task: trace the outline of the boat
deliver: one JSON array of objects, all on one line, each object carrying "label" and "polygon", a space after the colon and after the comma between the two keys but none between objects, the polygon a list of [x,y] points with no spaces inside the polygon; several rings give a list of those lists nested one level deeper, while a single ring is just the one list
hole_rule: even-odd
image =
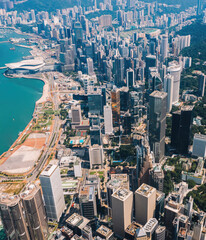
[{"label": "boat", "polygon": [[11,48],[9,49],[11,50],[15,50],[15,48],[13,47]]}]

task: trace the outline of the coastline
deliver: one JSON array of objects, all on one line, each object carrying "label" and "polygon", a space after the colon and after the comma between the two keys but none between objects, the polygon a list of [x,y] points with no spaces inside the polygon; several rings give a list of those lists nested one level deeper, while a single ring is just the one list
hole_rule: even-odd
[{"label": "coastline", "polygon": [[[44,82],[43,91],[42,90],[42,95],[35,103],[35,105],[33,113],[31,117],[31,119],[24,129],[14,142],[12,144],[7,151],[3,152],[0,156],[0,165],[1,165],[5,162],[3,161],[5,160],[1,161],[4,156],[5,155],[15,146],[24,135],[28,128],[31,124],[33,120],[33,114],[35,113],[37,105],[41,103],[43,103],[51,99],[50,94],[49,83],[47,79],[43,73],[41,73],[30,75],[19,74],[7,75],[6,75],[4,71],[3,75],[7,78],[21,78],[38,80]],[[36,46],[26,46],[22,45],[18,47],[24,47],[29,48],[31,49],[30,54],[35,57],[35,50]],[[11,27],[7,27],[7,29],[11,29],[15,31],[16,33],[26,35],[32,35],[25,33],[23,33],[18,29]],[[38,38],[40,38],[39,35]],[[14,42],[13,45],[15,45]],[[37,37],[36,35],[35,37]],[[34,38],[34,35],[33,36]]]}]

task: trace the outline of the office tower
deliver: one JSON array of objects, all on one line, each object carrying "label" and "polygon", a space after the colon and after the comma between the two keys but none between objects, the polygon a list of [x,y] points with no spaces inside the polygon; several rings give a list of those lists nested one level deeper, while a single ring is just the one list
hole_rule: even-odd
[{"label": "office tower", "polygon": [[128,111],[129,107],[129,89],[127,87],[123,87],[121,88],[120,89],[120,111],[126,111],[124,112]]},{"label": "office tower", "polygon": [[102,115],[103,109],[102,99],[102,95],[99,93],[90,93],[92,94],[88,94],[88,103],[89,111],[91,114]]},{"label": "office tower", "polygon": [[104,120],[105,134],[109,135],[113,134],[113,129],[112,114],[112,110],[111,106],[107,105],[105,106],[104,107]]},{"label": "office tower", "polygon": [[89,240],[93,240],[92,231],[91,227],[87,225],[82,229],[82,237],[85,239]]},{"label": "office tower", "polygon": [[151,149],[154,153],[155,158],[155,162],[159,162],[163,159],[165,151],[165,138],[166,118],[167,97],[167,93],[163,92],[155,91],[149,95],[149,104],[150,108],[149,113],[149,140]]},{"label": "office tower", "polygon": [[114,234],[111,229],[110,229],[103,225],[102,225],[97,229],[96,234],[98,236],[102,238],[100,239],[108,240],[112,240],[114,235]]},{"label": "office tower", "polygon": [[77,44],[78,40],[79,41],[81,42],[83,39],[83,31],[82,26],[80,22],[76,22],[74,25],[75,40]]},{"label": "office tower", "polygon": [[50,219],[54,220],[59,221],[59,220],[61,216],[64,211],[65,207],[64,195],[63,193],[62,184],[59,167],[56,165],[48,164],[46,168],[44,170],[40,175],[40,180],[42,188],[45,205],[47,216]]},{"label": "office tower", "polygon": [[168,47],[169,49],[168,42],[168,35],[166,34],[164,35],[162,35],[161,43],[160,48],[160,57],[162,63],[168,56]]},{"label": "office tower", "polygon": [[149,171],[149,176],[150,174],[149,180],[149,184],[155,188],[159,191],[162,191],[163,193],[164,183],[164,171],[162,169],[161,165],[156,165],[154,168]]},{"label": "office tower", "polygon": [[94,71],[93,62],[92,58],[87,58],[87,65],[88,75],[90,76],[94,75]]},{"label": "office tower", "polygon": [[172,146],[176,148],[180,153],[185,154],[188,152],[188,148],[190,140],[191,127],[192,121],[192,116],[193,106],[183,106],[180,111],[173,112],[172,117],[172,123],[171,142]]},{"label": "office tower", "polygon": [[197,0],[197,15],[201,15],[202,11],[202,0]]},{"label": "office tower", "polygon": [[193,140],[193,150],[192,155],[199,157],[201,157],[206,158],[206,135],[200,134],[195,134]]},{"label": "office tower", "polygon": [[91,170],[94,166],[99,166],[101,169],[103,166],[104,159],[103,150],[102,146],[97,145],[93,145],[95,146],[89,148],[89,152],[90,166]]},{"label": "office tower", "polygon": [[118,87],[124,86],[125,85],[124,78],[124,58],[120,57],[118,58],[116,58],[114,63],[115,79],[115,85]]},{"label": "office tower", "polygon": [[107,102],[106,93],[106,87],[102,87],[101,90],[102,98],[102,102],[103,106],[105,106]]},{"label": "office tower", "polygon": [[156,230],[155,233],[155,238],[153,239],[158,240],[165,240],[165,236],[166,230],[165,226],[161,226],[159,225]]},{"label": "office tower", "polygon": [[118,89],[113,89],[111,92],[111,100],[112,110],[113,120],[113,124],[114,126],[118,126],[119,125],[120,117],[120,90]]},{"label": "office tower", "polygon": [[94,186],[95,188],[95,193],[97,201],[101,199],[100,183],[100,180],[99,176],[95,175],[88,175],[85,180],[85,186],[89,185],[90,186]]},{"label": "office tower", "polygon": [[156,203],[156,189],[146,184],[142,184],[135,192],[135,218],[136,222],[142,224],[142,225],[146,224],[149,219],[154,217],[155,213]]},{"label": "office tower", "polygon": [[175,63],[171,63],[167,69],[167,72],[172,76],[173,76],[174,79],[173,84],[173,91],[172,102],[173,104],[178,102],[179,100],[180,81],[182,68],[181,67],[180,65]]},{"label": "office tower", "polygon": [[26,222],[24,217],[23,210],[21,205],[21,201],[19,196],[14,196],[4,195],[2,194],[0,198],[0,208],[1,218],[7,238],[7,239],[16,240],[16,239],[23,240],[30,240],[29,232],[28,231]]},{"label": "office tower", "polygon": [[180,204],[175,202],[171,200],[165,205],[164,219],[164,223],[166,228],[166,239],[175,239],[173,238],[174,230],[173,221],[178,215],[180,211]]},{"label": "office tower", "polygon": [[158,224],[158,222],[156,218],[150,218],[146,224],[144,225],[144,229],[146,233],[148,238],[150,239],[154,238],[154,237],[155,233],[154,235],[156,228],[157,230]]},{"label": "office tower", "polygon": [[165,197],[165,193],[158,191],[156,191],[156,205],[155,214],[155,218],[159,221],[160,221],[164,213]]},{"label": "office tower", "polygon": [[78,125],[80,124],[82,119],[81,114],[81,106],[79,105],[75,106],[72,106],[71,109],[72,121],[72,125]]},{"label": "office tower", "polygon": [[202,74],[198,76],[198,95],[201,97],[203,97],[205,92],[205,86],[206,76],[203,74]]},{"label": "office tower", "polygon": [[74,163],[74,176],[77,177],[82,177],[82,174],[81,161],[77,159]]},{"label": "office tower", "polygon": [[164,92],[168,93],[167,94],[167,112],[170,112],[172,110],[173,96],[173,89],[174,77],[171,75],[167,74],[165,78],[164,79]]},{"label": "office tower", "polygon": [[147,56],[146,57],[146,61],[145,59],[146,63],[145,72],[145,76],[146,80],[148,80],[149,74],[149,68],[152,67],[156,67],[156,56],[154,55],[149,55]]},{"label": "office tower", "polygon": [[70,217],[66,219],[66,223],[70,230],[71,229],[72,229],[75,235],[76,234],[80,235],[82,234],[82,230],[87,226],[90,221],[90,220],[76,213],[73,213]]},{"label": "office tower", "polygon": [[112,16],[110,15],[101,15],[99,18],[99,24],[100,28],[107,27],[111,27],[112,25]]},{"label": "office tower", "polygon": [[123,238],[124,238],[126,228],[131,224],[133,212],[133,193],[130,191],[122,187],[113,193],[112,198],[112,216],[113,228],[114,232],[118,237]]},{"label": "office tower", "polygon": [[80,205],[81,215],[91,220],[92,219],[94,219],[97,214],[97,210],[95,194],[95,190],[94,186],[83,186],[80,188],[79,197],[79,201]]},{"label": "office tower", "polygon": [[134,85],[134,70],[130,68],[130,69],[127,70],[127,86],[128,88],[132,88]]},{"label": "office tower", "polygon": [[123,122],[122,126],[123,124],[124,134],[126,135],[130,135],[131,133],[131,128],[132,118],[130,113],[129,112],[129,111],[125,113],[123,117]]},{"label": "office tower", "polygon": [[22,200],[23,207],[26,218],[31,239],[46,240],[48,237],[48,227],[45,209],[42,197],[41,188],[36,186],[32,184],[27,187],[27,188],[20,196]]},{"label": "office tower", "polygon": [[102,143],[102,139],[101,130],[99,126],[95,125],[94,124],[91,128],[90,126],[90,134],[91,146],[96,145],[101,145]]},{"label": "office tower", "polygon": [[112,195],[118,188],[122,187],[128,190],[129,190],[129,182],[128,175],[126,174],[111,174],[111,180],[108,181],[107,186],[107,204],[110,209],[112,208]]},{"label": "office tower", "polygon": [[131,114],[132,120],[133,125],[135,123],[137,123],[142,120],[141,119],[143,115],[142,111],[143,105],[143,92],[141,91],[133,91],[129,93],[129,109]]}]

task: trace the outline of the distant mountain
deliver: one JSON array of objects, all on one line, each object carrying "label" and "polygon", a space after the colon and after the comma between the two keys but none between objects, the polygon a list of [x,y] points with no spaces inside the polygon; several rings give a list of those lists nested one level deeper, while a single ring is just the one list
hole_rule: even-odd
[{"label": "distant mountain", "polygon": [[[63,9],[73,7],[78,5],[78,0],[51,0],[47,1],[43,0],[29,0],[25,2],[20,4],[17,4],[14,9],[18,11],[24,11],[24,10],[28,11],[32,9],[36,10],[37,11],[44,11],[53,12],[57,10],[58,9]],[[81,4],[83,7],[92,6],[93,0],[81,0]]]}]

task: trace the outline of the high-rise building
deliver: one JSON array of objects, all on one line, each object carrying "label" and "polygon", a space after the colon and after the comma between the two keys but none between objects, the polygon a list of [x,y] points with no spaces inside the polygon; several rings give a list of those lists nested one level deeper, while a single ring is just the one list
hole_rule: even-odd
[{"label": "high-rise building", "polygon": [[48,239],[48,227],[46,215],[41,192],[41,189],[33,184],[30,184],[25,191],[20,194],[20,196],[2,195],[0,199],[0,210],[2,222],[8,239],[14,240],[18,239],[23,240],[44,240]]},{"label": "high-rise building", "polygon": [[79,105],[75,106],[72,106],[71,109],[72,121],[72,125],[78,125],[80,124],[82,119],[81,114],[81,106]]},{"label": "high-rise building", "polygon": [[150,239],[154,238],[154,237],[155,233],[154,235],[156,228],[157,230],[158,224],[158,222],[156,218],[150,218],[146,224],[144,225],[144,229],[147,235],[148,239]]},{"label": "high-rise building", "polygon": [[142,224],[142,225],[146,224],[149,219],[154,217],[155,213],[156,203],[156,189],[146,184],[142,184],[135,192],[135,218],[136,222]]},{"label": "high-rise building", "polygon": [[162,35],[161,43],[160,48],[160,58],[162,62],[168,57],[168,52],[169,48],[168,41],[168,35],[166,34],[164,35]]},{"label": "high-rise building", "polygon": [[27,187],[27,188],[20,196],[22,200],[23,207],[26,218],[26,222],[27,222],[30,235],[31,239],[46,240],[48,237],[48,227],[45,208],[44,205],[41,190],[40,188],[32,184]]},{"label": "high-rise building", "polygon": [[115,79],[115,85],[118,87],[124,86],[125,85],[124,80],[124,58],[120,57],[118,58],[116,58],[114,63]]},{"label": "high-rise building", "polygon": [[90,76],[94,75],[93,59],[91,58],[87,58],[87,65],[88,75]]},{"label": "high-rise building", "polygon": [[1,218],[7,238],[7,239],[12,240],[17,240],[15,239],[24,240],[30,240],[29,232],[28,231],[26,222],[24,217],[23,210],[21,204],[21,200],[19,196],[15,196],[3,195],[2,193],[0,200],[0,206]]},{"label": "high-rise building", "polygon": [[111,101],[112,109],[113,121],[113,125],[115,126],[119,124],[120,118],[120,91],[119,89],[115,89],[111,91]]},{"label": "high-rise building", "polygon": [[168,73],[164,79],[164,92],[168,93],[167,94],[167,112],[170,112],[172,110],[173,98],[173,89],[174,77],[171,75],[169,74]]},{"label": "high-rise building", "polygon": [[193,150],[192,155],[199,157],[201,157],[206,158],[206,135],[200,134],[195,134],[193,140]]},{"label": "high-rise building", "polygon": [[103,15],[99,17],[99,25],[101,28],[104,27],[108,27],[112,26],[112,16],[110,15]]},{"label": "high-rise building", "polygon": [[89,185],[85,186],[80,187],[79,198],[80,205],[81,215],[89,219],[94,219],[95,216],[97,216],[97,210],[95,194],[95,190],[94,186],[90,186]]},{"label": "high-rise building", "polygon": [[175,62],[171,62],[173,63],[169,63],[169,67],[167,68],[167,72],[172,76],[173,76],[174,79],[173,84],[173,93],[172,102],[173,104],[178,102],[179,100],[180,83],[181,73],[182,69],[180,65]]},{"label": "high-rise building", "polygon": [[99,166],[101,168],[103,167],[104,157],[103,150],[102,146],[97,145],[93,145],[93,146],[89,148],[89,154],[90,164],[90,168],[93,168],[95,166]]},{"label": "high-rise building", "polygon": [[100,127],[97,125],[92,125],[94,126],[90,127],[90,134],[91,146],[96,145],[101,145],[102,143],[102,136]]},{"label": "high-rise building", "polygon": [[77,177],[82,177],[82,174],[81,161],[77,159],[74,163],[74,176]]},{"label": "high-rise building", "polygon": [[104,120],[105,134],[110,135],[113,133],[113,127],[112,114],[112,110],[111,106],[107,105],[105,106],[104,107]]},{"label": "high-rise building", "polygon": [[198,76],[198,95],[201,97],[203,97],[205,92],[205,88],[206,76],[203,74],[202,74]]},{"label": "high-rise building", "polygon": [[154,55],[150,55],[146,56],[146,61],[145,59],[146,64],[145,73],[146,80],[148,80],[149,76],[149,68],[152,67],[156,67],[156,56]]},{"label": "high-rise building", "polygon": [[118,190],[113,193],[112,198],[112,216],[113,228],[114,232],[118,237],[123,238],[124,238],[126,228],[130,225],[132,221],[133,205],[133,193],[130,191],[124,188],[120,187]]},{"label": "high-rise building", "polygon": [[74,25],[75,40],[76,42],[84,40],[83,39],[83,31],[82,26],[80,22],[76,22]]},{"label": "high-rise building", "polygon": [[120,88],[120,110],[123,111],[128,111],[129,107],[129,89],[127,87],[124,87]]},{"label": "high-rise building", "polygon": [[43,194],[45,205],[47,216],[50,219],[54,220],[59,221],[60,218],[62,214],[65,209],[65,203],[63,191],[62,187],[62,183],[60,173],[59,167],[56,165],[49,164],[40,175],[40,180],[43,192]]},{"label": "high-rise building", "polygon": [[132,88],[134,85],[134,70],[130,68],[130,69],[127,70],[127,86],[128,88]]},{"label": "high-rise building", "polygon": [[113,234],[112,230],[103,225],[101,225],[97,230],[96,232],[97,236],[101,237],[101,239],[108,240],[112,240],[113,238],[114,232]]},{"label": "high-rise building", "polygon": [[176,148],[180,153],[184,154],[188,152],[188,145],[189,147],[191,129],[192,119],[193,106],[188,106],[183,106],[180,111],[173,112],[172,117],[172,123],[171,142],[172,146]]},{"label": "high-rise building", "polygon": [[89,111],[91,114],[102,115],[103,111],[102,96],[100,93],[90,93],[92,94],[88,94],[88,103]]},{"label": "high-rise building", "polygon": [[164,184],[164,171],[162,169],[161,165],[156,165],[154,168],[149,171],[149,176],[150,174],[149,181],[150,185],[154,187],[158,190],[163,192]]},{"label": "high-rise building", "polygon": [[165,240],[165,236],[166,230],[165,226],[161,226],[159,225],[156,230],[155,233],[155,240]]},{"label": "high-rise building", "polygon": [[149,113],[149,141],[151,149],[154,153],[155,158],[155,162],[159,162],[163,159],[165,151],[165,137],[166,121],[166,117],[167,97],[167,93],[163,92],[155,91],[149,95],[149,104],[150,108]]},{"label": "high-rise building", "polygon": [[197,15],[201,15],[202,11],[202,0],[197,0]]}]

